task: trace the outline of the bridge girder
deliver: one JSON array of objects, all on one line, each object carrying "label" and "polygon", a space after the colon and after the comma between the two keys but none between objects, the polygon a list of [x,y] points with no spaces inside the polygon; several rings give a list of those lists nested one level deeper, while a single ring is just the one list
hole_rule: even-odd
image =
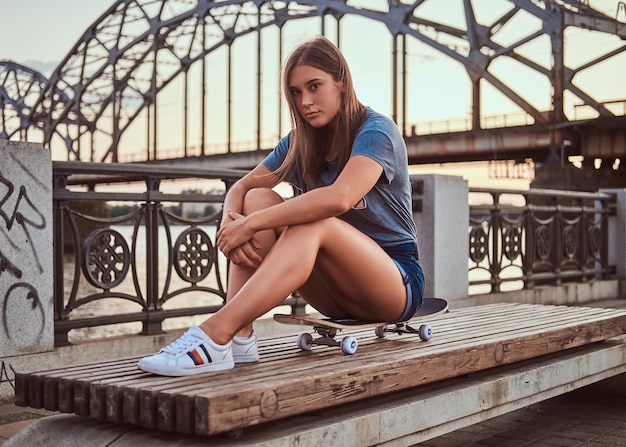
[{"label": "bridge girder", "polygon": [[[587,160],[602,159],[613,163],[615,159],[626,159],[626,115],[603,121],[601,126],[594,120],[565,124],[561,126],[539,125],[484,129],[470,132],[455,132],[405,137],[407,147],[408,163],[412,165],[463,161],[467,162],[487,160],[513,160],[523,162],[532,159],[540,163],[557,153],[565,157],[572,155],[581,155]],[[266,157],[270,149],[254,151],[249,151],[171,159],[154,160],[149,163],[196,167],[236,168],[249,171]]]}]

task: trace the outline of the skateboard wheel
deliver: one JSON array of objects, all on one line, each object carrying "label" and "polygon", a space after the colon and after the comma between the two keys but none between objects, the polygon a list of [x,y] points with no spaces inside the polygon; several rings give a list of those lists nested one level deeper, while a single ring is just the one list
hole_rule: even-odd
[{"label": "skateboard wheel", "polygon": [[383,338],[386,336],[385,327],[386,326],[377,326],[375,329],[375,335],[379,338]]},{"label": "skateboard wheel", "polygon": [[432,338],[432,334],[433,332],[431,326],[427,324],[424,324],[419,326],[419,336],[423,341],[427,341],[431,339]]},{"label": "skateboard wheel", "polygon": [[311,334],[307,333],[301,333],[298,335],[297,342],[297,347],[303,351],[309,351],[312,349],[313,343],[313,338]]},{"label": "skateboard wheel", "polygon": [[358,347],[358,343],[357,339],[351,336],[346,336],[348,337],[343,338],[341,344],[341,348],[343,353],[347,355],[352,355],[356,353]]}]

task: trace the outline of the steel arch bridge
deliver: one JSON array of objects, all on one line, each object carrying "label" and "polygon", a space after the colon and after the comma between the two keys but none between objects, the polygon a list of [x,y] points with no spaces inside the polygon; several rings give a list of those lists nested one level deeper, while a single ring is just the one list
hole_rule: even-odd
[{"label": "steel arch bridge", "polygon": [[[406,134],[414,105],[408,93],[420,81],[419,68],[411,63],[411,56],[418,46],[448,58],[464,68],[471,113],[471,130],[482,128],[484,88],[494,90],[516,106],[530,124],[560,124],[572,120],[571,103],[592,109],[594,118],[614,115],[606,100],[593,95],[577,78],[609,59],[625,56],[626,25],[617,18],[624,5],[620,2],[615,18],[591,8],[585,0],[501,0],[481,3],[470,0],[454,0],[461,22],[431,15],[433,0],[302,0],[296,1],[238,0],[118,0],[90,26],[53,73],[48,82],[41,81],[41,93],[30,111],[29,124],[43,129],[44,143],[52,147],[60,134],[69,159],[104,162],[120,160],[122,141],[143,152],[137,161],[155,160],[171,143],[164,143],[169,133],[176,133],[177,146],[182,148],[177,157],[188,156],[193,147],[199,156],[213,153],[209,142],[223,141],[220,151],[235,152],[244,126],[252,137],[249,149],[262,149],[268,136],[282,135],[286,115],[279,97],[280,63],[284,57],[286,33],[302,38],[303,23],[312,28],[306,37],[316,34],[334,34],[334,41],[343,49],[344,40],[365,39],[377,31],[389,57],[386,61],[372,56],[371,67],[390,64],[389,83],[390,113]],[[568,63],[565,38],[567,29],[587,30],[607,35],[614,39],[589,59]],[[543,107],[534,103],[494,68],[504,59],[542,79],[547,86]],[[365,21],[358,35],[344,33],[351,16]],[[530,57],[525,49],[530,45],[543,48],[541,58]],[[243,89],[253,95],[243,107],[238,97]],[[236,77],[246,76],[237,89]],[[172,119],[166,110],[176,108]],[[223,98],[219,103],[211,103],[214,97]]]}]

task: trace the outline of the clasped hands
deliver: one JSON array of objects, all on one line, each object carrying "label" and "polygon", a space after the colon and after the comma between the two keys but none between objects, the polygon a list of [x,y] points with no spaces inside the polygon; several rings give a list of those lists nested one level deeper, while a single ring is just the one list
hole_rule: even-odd
[{"label": "clasped hands", "polygon": [[256,268],[264,260],[257,251],[263,248],[260,243],[254,239],[255,230],[249,229],[247,217],[231,210],[227,210],[228,219],[224,219],[220,228],[217,233],[217,245],[219,249],[230,261],[236,265],[249,268]]}]

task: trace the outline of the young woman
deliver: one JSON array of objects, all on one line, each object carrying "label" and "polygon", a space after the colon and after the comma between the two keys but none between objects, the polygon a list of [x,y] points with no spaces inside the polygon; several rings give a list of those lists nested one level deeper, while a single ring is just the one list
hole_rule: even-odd
[{"label": "young woman", "polygon": [[[351,317],[371,321],[400,321],[409,319],[421,305],[424,287],[423,273],[419,264],[416,231],[412,218],[411,197],[406,148],[401,134],[393,121],[362,105],[357,98],[347,63],[337,47],[324,37],[318,37],[299,46],[289,57],[284,68],[283,87],[291,112],[292,131],[282,139],[264,161],[235,184],[226,195],[223,218],[217,236],[217,246],[231,262],[226,305],[199,326],[193,326],[179,339],[156,354],[139,360],[139,369],[157,374],[179,376],[232,368],[235,363],[257,361],[259,356],[252,322],[278,305],[294,291],[322,314],[335,318]],[[303,192],[286,201],[271,189],[282,181],[290,182]]]}]

